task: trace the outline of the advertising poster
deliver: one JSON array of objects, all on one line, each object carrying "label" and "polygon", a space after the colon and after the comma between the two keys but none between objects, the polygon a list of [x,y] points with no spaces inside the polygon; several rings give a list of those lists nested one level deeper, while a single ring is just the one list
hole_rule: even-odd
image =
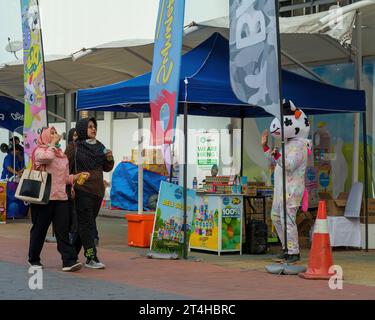
[{"label": "advertising poster", "polygon": [[[177,185],[162,181],[160,186],[159,195],[156,211],[152,240],[151,241],[150,249],[155,252],[166,253],[176,253],[181,257],[183,256],[184,248],[184,244],[183,217],[184,213],[183,202],[183,188]],[[190,238],[193,214],[195,202],[195,191],[187,189],[187,243],[189,243]]]},{"label": "advertising poster", "polygon": [[194,209],[192,228],[192,232],[190,240],[190,245],[191,247],[204,249],[218,251],[219,227],[218,221],[220,207],[218,205],[218,201],[219,197],[213,196],[197,196],[195,210]]},{"label": "advertising poster", "polygon": [[0,183],[0,224],[5,224],[6,222],[6,201],[7,197],[6,188],[6,182],[4,183]]},{"label": "advertising poster", "polygon": [[197,150],[196,148],[197,166],[197,175],[198,183],[200,183],[204,180],[206,176],[211,176],[211,169],[213,165],[219,166],[220,146],[220,136],[219,132],[215,131],[216,132],[200,132],[196,134],[196,142]]},{"label": "advertising poster", "polygon": [[180,76],[181,53],[184,21],[184,15],[185,1],[160,0],[155,35],[155,40],[152,71],[149,90],[151,109],[151,144],[155,145],[172,144],[174,141],[174,133],[176,125]]},{"label": "advertising poster", "polygon": [[25,162],[27,164],[33,151],[37,144],[37,137],[43,127],[47,126],[46,93],[44,63],[39,10],[37,0],[21,0],[22,23],[23,37],[24,61],[24,87],[25,91],[24,102],[25,109],[24,118],[24,140]]},{"label": "advertising poster", "polygon": [[243,208],[242,197],[230,196],[222,198],[222,221],[221,225],[222,231],[222,251],[241,250],[241,236],[242,238],[241,229],[241,219]]}]

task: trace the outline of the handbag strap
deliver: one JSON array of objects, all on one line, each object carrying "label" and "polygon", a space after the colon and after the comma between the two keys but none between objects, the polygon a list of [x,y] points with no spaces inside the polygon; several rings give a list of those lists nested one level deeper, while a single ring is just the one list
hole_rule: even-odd
[{"label": "handbag strap", "polygon": [[36,168],[36,164],[35,153],[38,147],[38,146],[33,150],[32,154],[31,159],[32,164],[31,169],[29,173],[29,178],[32,170],[39,171],[42,178],[42,182],[44,182],[42,172],[47,172],[45,164],[41,164],[39,167],[39,169]]}]

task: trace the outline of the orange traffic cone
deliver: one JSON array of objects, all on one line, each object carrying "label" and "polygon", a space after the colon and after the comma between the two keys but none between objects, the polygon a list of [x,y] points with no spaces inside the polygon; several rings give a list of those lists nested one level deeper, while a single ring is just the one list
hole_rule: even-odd
[{"label": "orange traffic cone", "polygon": [[309,255],[308,268],[306,272],[298,274],[300,277],[306,279],[329,279],[336,273],[329,273],[329,269],[333,264],[332,250],[331,250],[327,219],[326,206],[326,201],[319,201],[318,212],[314,230],[312,245]]}]

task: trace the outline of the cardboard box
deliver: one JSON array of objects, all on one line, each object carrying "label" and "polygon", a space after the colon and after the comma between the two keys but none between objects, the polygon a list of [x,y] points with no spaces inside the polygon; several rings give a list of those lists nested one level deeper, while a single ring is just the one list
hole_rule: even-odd
[{"label": "cardboard box", "polygon": [[346,193],[340,193],[337,199],[333,199],[330,193],[323,192],[319,192],[319,200],[323,200],[326,201],[327,215],[328,216],[344,216],[345,208],[347,200],[348,194]]},{"label": "cardboard box", "polygon": [[311,247],[310,238],[306,236],[299,236],[299,247],[305,249],[309,249]]},{"label": "cardboard box", "polygon": [[[143,162],[145,164],[164,164],[164,159],[163,154],[161,149],[155,148],[146,148],[142,150]],[[138,163],[138,149],[133,149],[132,152],[132,159],[131,161],[136,164]]]},{"label": "cardboard box", "polygon": [[[369,215],[368,223],[371,224],[375,224],[375,216],[371,216]],[[360,222],[363,224],[365,224],[365,217],[363,216],[360,217]]]},{"label": "cardboard box", "polygon": [[243,185],[242,188],[242,193],[246,196],[256,196],[257,194],[257,189],[254,187],[247,185]]},{"label": "cardboard box", "polygon": [[168,172],[165,164],[143,164],[142,167],[147,170],[157,173],[161,175],[166,176],[168,175]]},{"label": "cardboard box", "polygon": [[[371,216],[375,216],[375,199],[373,198],[369,198],[368,201],[368,207],[367,207],[369,215]],[[364,207],[364,203],[362,206],[361,216],[362,214],[363,209]]]}]

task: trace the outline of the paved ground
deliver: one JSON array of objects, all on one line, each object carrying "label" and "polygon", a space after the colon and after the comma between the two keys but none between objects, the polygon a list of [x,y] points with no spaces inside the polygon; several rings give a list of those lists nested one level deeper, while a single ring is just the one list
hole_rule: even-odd
[{"label": "paved ground", "polygon": [[[44,273],[43,290],[31,290],[27,287],[30,275],[25,264],[27,254],[30,220],[20,220],[0,226],[0,299],[217,299],[221,300],[244,299],[375,299],[375,252],[351,251],[334,251],[334,263],[343,266],[345,282],[343,290],[330,290],[327,281],[307,281],[294,276],[279,276],[266,273],[263,267],[270,262],[271,255],[242,255],[232,254],[219,257],[215,255],[198,252],[190,252],[188,260],[168,261],[146,259],[148,249],[127,247],[127,223],[123,218],[123,212],[110,212],[102,211],[103,216],[97,220],[101,237],[99,251],[100,259],[107,264],[107,270],[97,270],[83,269],[75,273],[62,273],[61,262],[54,243],[46,243],[41,257],[45,266]],[[271,253],[277,252],[278,248],[273,248]],[[307,251],[303,251],[303,256],[307,258]],[[115,214],[121,218],[112,218]]]}]

